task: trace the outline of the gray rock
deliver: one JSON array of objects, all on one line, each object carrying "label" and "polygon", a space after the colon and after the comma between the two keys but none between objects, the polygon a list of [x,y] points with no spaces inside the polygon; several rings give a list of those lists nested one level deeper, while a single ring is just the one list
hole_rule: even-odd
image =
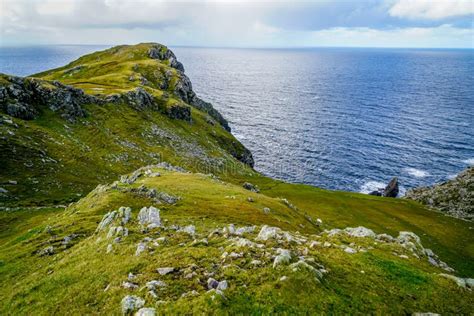
[{"label": "gray rock", "polygon": [[362,226],[358,226],[360,227],[352,228],[349,227],[344,230],[347,234],[353,237],[364,237],[375,238],[376,236],[376,234],[371,230]]},{"label": "gray rock", "polygon": [[385,188],[384,191],[383,196],[386,197],[392,197],[394,198],[398,196],[399,190],[398,178],[396,177],[395,177],[391,179],[391,180]]},{"label": "gray rock", "polygon": [[160,214],[160,210],[152,206],[148,207],[150,208],[144,207],[140,210],[140,211],[138,215],[138,220],[140,224],[140,225],[145,226],[148,228],[153,228],[160,227],[161,225]]},{"label": "gray rock", "polygon": [[135,316],[154,316],[156,315],[156,311],[155,308],[140,308],[135,314]]},{"label": "gray rock", "polygon": [[195,234],[195,226],[193,225],[190,225],[183,227],[177,230],[180,232],[186,233],[192,236],[196,235]]},{"label": "gray rock", "polygon": [[47,256],[54,255],[55,251],[54,252],[54,248],[53,246],[49,246],[39,251],[39,256]]},{"label": "gray rock", "polygon": [[243,188],[245,188],[247,190],[258,193],[259,191],[258,187],[257,187],[254,185],[248,182],[246,182],[243,184]]},{"label": "gray rock", "polygon": [[176,271],[176,269],[172,267],[165,267],[163,268],[158,268],[157,271],[160,275],[166,275],[168,274]]},{"label": "gray rock", "polygon": [[213,278],[209,278],[207,281],[207,285],[209,290],[212,289],[217,289],[218,285],[219,287],[219,282]]},{"label": "gray rock", "polygon": [[281,249],[281,248],[277,250],[278,254],[275,258],[273,264],[273,268],[275,268],[281,265],[287,265],[289,264],[291,259],[291,255],[289,250],[283,249]]},{"label": "gray rock", "polygon": [[357,253],[357,249],[356,251],[355,249],[350,247],[347,247],[343,250],[347,253],[352,254]]},{"label": "gray rock", "polygon": [[140,242],[137,246],[135,254],[135,256],[139,256],[142,253],[147,249],[147,247],[146,243],[142,242]]},{"label": "gray rock", "polygon": [[160,280],[153,280],[146,283],[146,287],[150,290],[155,290],[159,288],[165,287],[167,286],[166,283]]},{"label": "gray rock", "polygon": [[8,193],[8,190],[4,189],[5,188],[0,187],[0,194],[4,194]]},{"label": "gray rock", "polygon": [[144,306],[145,302],[143,299],[137,296],[129,295],[127,295],[122,299],[121,304],[122,312],[124,315],[128,315],[141,308]]},{"label": "gray rock", "polygon": [[272,227],[265,225],[261,228],[261,229],[256,239],[257,240],[262,241],[266,241],[270,239],[278,239],[280,236],[282,232],[282,231],[280,228],[276,227]]},{"label": "gray rock", "polygon": [[289,266],[293,271],[294,272],[302,271],[306,271],[314,275],[315,279],[319,281],[323,278],[323,273],[314,267],[302,260],[292,264]]},{"label": "gray rock", "polygon": [[111,211],[104,215],[103,219],[102,219],[97,228],[96,231],[97,232],[104,230],[107,226],[111,224],[114,219],[116,218],[117,214],[117,212],[115,211]]}]

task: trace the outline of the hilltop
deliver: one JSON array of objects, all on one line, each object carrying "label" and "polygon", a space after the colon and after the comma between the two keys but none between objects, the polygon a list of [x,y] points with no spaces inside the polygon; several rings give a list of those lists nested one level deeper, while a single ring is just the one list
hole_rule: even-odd
[{"label": "hilltop", "polygon": [[408,314],[423,312],[472,314],[474,239],[472,223],[434,212],[414,201],[319,189],[308,185],[292,184],[266,177],[254,171],[252,154],[232,135],[227,121],[209,104],[196,95],[182,65],[168,48],[160,44],[147,43],[119,46],[84,56],[63,67],[24,78],[0,75],[0,189],[0,273],[2,280],[0,314],[133,314],[140,309],[139,315],[196,313],[217,314],[254,314],[375,313]]}]

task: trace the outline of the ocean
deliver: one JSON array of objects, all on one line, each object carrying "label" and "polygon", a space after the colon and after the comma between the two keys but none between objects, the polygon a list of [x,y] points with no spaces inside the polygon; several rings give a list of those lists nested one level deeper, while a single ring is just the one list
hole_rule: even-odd
[{"label": "ocean", "polygon": [[[253,152],[256,164],[255,168],[264,174],[291,182],[305,183],[329,189],[367,192],[383,186],[394,176],[398,176],[403,191],[412,187],[431,184],[449,179],[468,166],[474,164],[474,50],[318,48],[310,49],[241,49],[173,47],[174,52],[183,64],[197,94],[206,101],[210,101],[229,121],[234,135]],[[39,47],[0,47],[0,72],[23,76],[60,66],[86,53],[106,48],[102,46],[43,46]]]}]

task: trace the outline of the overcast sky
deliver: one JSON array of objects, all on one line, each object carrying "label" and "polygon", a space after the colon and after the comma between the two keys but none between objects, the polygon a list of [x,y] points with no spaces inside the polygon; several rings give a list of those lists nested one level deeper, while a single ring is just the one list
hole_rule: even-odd
[{"label": "overcast sky", "polygon": [[196,1],[126,0],[0,0],[0,20],[1,34],[0,45],[6,46],[44,44],[130,44],[147,41],[159,42],[168,45],[254,47],[302,47],[325,46],[390,47],[453,47],[474,48],[474,0],[396,0],[310,1]]}]

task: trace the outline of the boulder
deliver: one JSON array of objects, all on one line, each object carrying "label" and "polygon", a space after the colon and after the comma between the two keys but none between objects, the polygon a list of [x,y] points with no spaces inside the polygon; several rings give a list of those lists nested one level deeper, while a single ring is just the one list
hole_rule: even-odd
[{"label": "boulder", "polygon": [[391,180],[385,188],[384,191],[383,196],[386,197],[392,197],[394,198],[398,196],[399,190],[398,178],[396,177],[395,177],[391,179]]},{"label": "boulder", "polygon": [[135,296],[127,295],[122,299],[121,303],[122,313],[125,315],[129,315],[135,311],[143,307],[145,303],[145,302],[142,298]]},{"label": "boulder", "polygon": [[315,278],[318,282],[319,281],[323,278],[323,273],[314,267],[310,265],[303,260],[301,260],[297,262],[290,265],[290,268],[294,271],[292,272],[305,271],[311,273]]},{"label": "boulder", "polygon": [[98,232],[105,229],[108,225],[110,225],[117,215],[117,212],[115,211],[111,211],[104,215],[103,219],[101,221],[98,226],[96,230],[96,232]]},{"label": "boulder", "polygon": [[160,214],[160,210],[152,206],[148,207],[150,208],[144,207],[140,210],[140,211],[138,215],[138,220],[140,224],[140,225],[145,226],[148,228],[153,228],[160,227],[161,225]]},{"label": "boulder", "polygon": [[270,239],[278,239],[281,233],[282,232],[280,228],[276,227],[272,227],[265,225],[261,228],[261,229],[257,237],[256,236],[256,240],[265,241],[266,241]]},{"label": "boulder", "polygon": [[135,316],[154,316],[156,315],[156,311],[155,308],[140,308],[135,314]]},{"label": "boulder", "polygon": [[248,182],[246,182],[243,184],[243,188],[245,188],[247,190],[257,193],[259,192],[259,189],[254,185]]},{"label": "boulder", "polygon": [[160,275],[166,275],[175,271],[175,268],[173,267],[166,267],[162,268],[158,268],[157,271]]},{"label": "boulder", "polygon": [[281,265],[287,265],[289,264],[291,259],[291,255],[289,250],[279,248],[277,251],[279,253],[275,258],[273,264],[273,268],[275,268]]},{"label": "boulder", "polygon": [[375,238],[376,236],[376,234],[371,230],[362,226],[358,226],[360,227],[352,228],[349,227],[344,230],[347,234],[353,237],[364,237]]}]

